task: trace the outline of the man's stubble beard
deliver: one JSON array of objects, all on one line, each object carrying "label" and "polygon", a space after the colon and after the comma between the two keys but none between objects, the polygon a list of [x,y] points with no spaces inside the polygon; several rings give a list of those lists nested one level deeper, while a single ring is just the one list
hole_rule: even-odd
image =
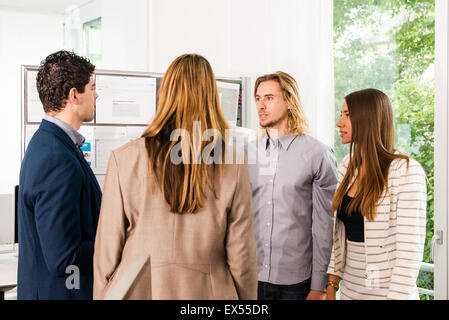
[{"label": "man's stubble beard", "polygon": [[[264,129],[268,129],[276,126],[281,123],[284,119],[285,118],[280,118],[276,120],[273,120],[269,122],[265,125],[262,125],[261,121],[260,123],[259,121],[260,126]],[[288,113],[286,116],[287,120],[288,118]]]}]

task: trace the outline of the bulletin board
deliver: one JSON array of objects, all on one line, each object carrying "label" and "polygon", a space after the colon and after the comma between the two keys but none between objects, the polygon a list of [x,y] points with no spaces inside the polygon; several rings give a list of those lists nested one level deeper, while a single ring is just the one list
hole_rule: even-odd
[{"label": "bulletin board", "polygon": [[[82,125],[79,131],[86,139],[84,144],[81,148],[101,187],[103,187],[107,164],[111,151],[127,143],[140,137],[155,115],[158,98],[158,92],[164,74],[105,70],[95,70],[95,77],[96,86],[99,96],[96,103],[93,121]],[[235,134],[240,136],[248,134],[249,130],[244,128],[248,126],[250,100],[251,96],[249,92],[250,82],[249,77],[216,77],[221,107],[223,112]],[[22,100],[21,133],[22,149],[21,158],[23,159],[27,146],[36,131],[45,115],[36,87],[36,78],[39,66],[22,65]]]}]

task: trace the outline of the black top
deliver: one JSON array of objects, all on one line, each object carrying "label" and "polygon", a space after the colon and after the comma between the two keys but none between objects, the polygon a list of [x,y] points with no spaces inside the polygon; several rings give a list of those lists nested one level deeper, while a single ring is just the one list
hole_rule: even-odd
[{"label": "black top", "polygon": [[337,217],[344,223],[347,239],[354,242],[364,242],[364,219],[359,209],[358,208],[348,216],[348,210],[349,204],[352,198],[345,194],[342,201],[340,209],[337,212]]}]

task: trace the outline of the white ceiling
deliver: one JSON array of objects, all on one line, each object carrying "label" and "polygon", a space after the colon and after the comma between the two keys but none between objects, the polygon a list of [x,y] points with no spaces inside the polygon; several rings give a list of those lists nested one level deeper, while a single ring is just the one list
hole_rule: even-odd
[{"label": "white ceiling", "polygon": [[6,8],[19,10],[30,11],[45,13],[49,13],[64,14],[67,8],[72,7],[70,6],[78,7],[89,2],[92,2],[92,0],[0,0],[0,8]]}]

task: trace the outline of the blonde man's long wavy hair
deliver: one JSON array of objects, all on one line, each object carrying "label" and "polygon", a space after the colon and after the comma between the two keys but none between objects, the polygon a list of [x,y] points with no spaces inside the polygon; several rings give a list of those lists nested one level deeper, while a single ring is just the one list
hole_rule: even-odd
[{"label": "blonde man's long wavy hair", "polygon": [[341,205],[344,196],[352,185],[352,181],[358,176],[363,160],[365,171],[356,194],[349,204],[348,213],[353,213],[358,208],[363,216],[372,222],[376,216],[376,205],[384,192],[388,193],[388,175],[391,162],[396,159],[405,159],[409,164],[409,157],[395,152],[394,145],[394,128],[392,107],[388,96],[376,89],[366,89],[349,94],[345,98],[348,108],[352,131],[352,139],[349,152],[350,158],[346,173],[333,198],[332,208],[335,212]]},{"label": "blonde man's long wavy hair", "polygon": [[[221,143],[223,160],[225,155],[225,131],[229,127],[220,107],[218,92],[215,76],[209,62],[203,57],[197,54],[184,54],[173,61],[169,67],[163,79],[159,92],[158,108],[154,119],[143,134],[149,159],[150,174],[158,184],[162,194],[174,213],[195,213],[204,206],[205,188],[209,187],[213,189],[212,178],[208,172],[208,165],[201,158],[201,153],[206,144],[211,145],[206,141],[202,141],[203,132],[209,129],[217,129],[221,135],[221,139],[213,143]],[[183,161],[179,164],[172,163],[170,154],[177,143],[181,143],[181,154]],[[177,129],[181,129],[182,134],[177,140],[171,141],[171,134]],[[196,120],[201,126],[201,132],[194,132]],[[215,167],[219,165],[221,174],[223,170],[223,164],[212,164],[215,173]],[[193,159],[200,159],[199,163]]]},{"label": "blonde man's long wavy hair", "polygon": [[282,91],[284,100],[289,105],[288,120],[288,129],[291,134],[296,135],[301,135],[307,132],[309,128],[308,121],[302,106],[298,86],[294,78],[285,72],[277,71],[277,72],[261,76],[256,79],[254,93],[254,97],[256,97],[258,87],[262,82],[269,81],[275,81],[279,83]]}]

